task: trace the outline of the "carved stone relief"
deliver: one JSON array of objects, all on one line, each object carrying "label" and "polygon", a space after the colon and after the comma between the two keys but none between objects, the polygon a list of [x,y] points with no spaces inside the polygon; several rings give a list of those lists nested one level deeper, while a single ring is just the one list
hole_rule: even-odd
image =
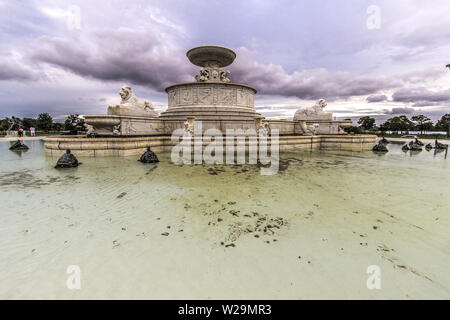
[{"label": "carved stone relief", "polygon": [[199,88],[198,91],[198,103],[203,104],[213,104],[213,97],[212,88]]},{"label": "carved stone relief", "polygon": [[198,104],[203,105],[225,105],[247,107],[254,108],[254,94],[250,89],[242,88],[238,86],[229,86],[212,84],[208,85],[191,86],[170,88],[168,92],[168,99],[169,107],[196,105]]}]

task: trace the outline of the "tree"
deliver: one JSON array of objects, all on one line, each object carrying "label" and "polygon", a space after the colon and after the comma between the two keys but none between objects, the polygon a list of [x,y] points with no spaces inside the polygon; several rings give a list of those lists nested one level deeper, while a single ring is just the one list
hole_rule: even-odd
[{"label": "tree", "polygon": [[8,122],[8,118],[3,118],[5,119],[0,120],[0,131],[6,131],[9,127]]},{"label": "tree", "polygon": [[37,119],[36,124],[38,130],[48,131],[52,129],[53,120],[51,116],[47,113],[43,113],[39,114]]},{"label": "tree", "polygon": [[446,131],[447,133],[447,137],[450,137],[450,114],[446,114],[442,116],[440,120],[438,120],[435,126],[436,129]]},{"label": "tree", "polygon": [[36,119],[30,118],[23,118],[22,122],[23,124],[23,129],[25,130],[29,130],[30,127],[36,127],[36,121],[37,123]]},{"label": "tree", "polygon": [[422,135],[425,130],[429,130],[432,129],[433,125],[431,119],[423,115],[416,115],[418,116],[414,116],[410,119],[415,123],[416,126],[416,129],[421,132]]},{"label": "tree", "polygon": [[344,130],[346,133],[361,134],[362,132],[361,127],[351,126],[349,127],[344,128]]},{"label": "tree", "polygon": [[62,123],[58,123],[56,122],[52,124],[52,131],[61,131],[63,129],[63,125]]},{"label": "tree", "polygon": [[397,116],[389,119],[379,127],[383,131],[392,131],[396,132],[400,131],[402,134],[405,130],[407,132],[413,128],[413,122],[412,122],[404,115],[400,115],[402,116]]},{"label": "tree", "polygon": [[369,130],[373,128],[375,124],[375,120],[373,117],[367,116],[363,116],[365,117],[361,117],[358,121],[358,124],[365,130]]}]

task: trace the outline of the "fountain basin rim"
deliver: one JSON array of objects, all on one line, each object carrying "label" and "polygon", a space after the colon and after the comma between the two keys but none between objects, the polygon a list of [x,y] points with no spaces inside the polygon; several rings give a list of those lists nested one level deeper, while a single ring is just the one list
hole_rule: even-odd
[{"label": "fountain basin rim", "polygon": [[141,119],[161,119],[158,117],[148,117],[142,116],[124,115],[81,115],[86,119],[90,119],[88,120],[97,119],[102,119],[99,121],[105,121],[105,123],[108,119],[113,121],[114,122],[117,120],[124,119],[122,118]]},{"label": "fountain basin rim", "polygon": [[236,53],[232,50],[228,48],[220,46],[208,45],[203,46],[199,46],[191,49],[187,51],[186,55],[190,61],[192,63],[197,66],[203,67],[205,66],[205,62],[212,61],[218,62],[218,67],[223,67],[231,65],[236,57]]},{"label": "fountain basin rim", "polygon": [[[156,140],[165,139],[170,140],[172,136],[168,135],[160,135],[158,136],[148,136],[126,137],[98,137],[94,138],[80,137],[75,137],[69,138],[64,136],[48,137],[41,139],[45,142],[55,142],[53,141],[62,142],[92,142],[115,141],[139,141]],[[288,135],[282,135],[283,140],[296,139],[308,140],[310,139],[335,138],[340,141],[349,140],[349,138],[359,138],[357,139],[366,138],[377,138],[377,135],[365,134],[357,134],[353,135],[349,134],[345,135],[339,134],[326,134],[310,136],[306,135],[297,135],[292,134]]]},{"label": "fountain basin rim", "polygon": [[205,85],[216,84],[226,86],[243,87],[254,91],[256,95],[257,91],[254,87],[247,85],[238,83],[228,82],[227,82],[207,81],[209,82],[187,82],[174,84],[170,85],[165,88],[165,92],[168,93],[168,90],[174,87],[182,86]]}]

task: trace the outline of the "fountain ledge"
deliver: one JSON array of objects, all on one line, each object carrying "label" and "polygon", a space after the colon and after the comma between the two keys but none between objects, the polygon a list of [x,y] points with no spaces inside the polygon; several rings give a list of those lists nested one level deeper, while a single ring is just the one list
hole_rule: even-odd
[{"label": "fountain ledge", "polygon": [[[171,152],[172,148],[179,143],[171,140],[171,136],[148,136],[146,137],[99,137],[95,138],[73,137],[50,137],[44,139],[44,145],[45,153],[50,156],[59,157],[64,153],[66,149],[71,149],[73,154],[77,156],[101,157],[104,156],[128,156],[139,155],[146,151],[149,145],[154,152]],[[293,135],[287,135],[283,136],[279,136],[279,146],[280,152],[297,151],[326,150],[361,151],[367,151],[371,150],[378,136],[373,135],[315,135],[311,136]],[[249,145],[249,141],[246,138],[246,149]],[[204,144],[205,147],[209,142]]]}]

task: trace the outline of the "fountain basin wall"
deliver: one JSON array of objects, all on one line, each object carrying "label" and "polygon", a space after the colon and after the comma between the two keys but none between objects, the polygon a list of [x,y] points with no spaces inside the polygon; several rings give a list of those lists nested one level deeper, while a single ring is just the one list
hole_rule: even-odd
[{"label": "fountain basin wall", "polygon": [[[175,129],[183,129],[187,117],[155,118],[151,118],[132,116],[96,115],[85,115],[86,122],[94,126],[97,134],[101,136],[151,136],[170,135]],[[255,117],[234,117],[207,117],[203,116],[198,119],[202,121],[202,132],[211,129],[217,129],[225,133],[227,129],[243,129],[241,130],[255,129]],[[278,129],[280,135],[289,135],[304,134],[298,121],[273,119],[264,119],[261,121],[269,123],[271,129]],[[317,123],[319,132],[328,132],[331,134],[338,134],[338,125],[343,127],[351,125],[351,121],[346,120],[340,121],[324,121],[314,120],[305,122],[308,125]]]},{"label": "fountain basin wall", "polygon": [[209,118],[214,117],[218,120],[232,118],[253,118],[261,116],[254,110],[254,96],[257,92],[256,89],[246,85],[235,83],[213,82],[194,82],[190,83],[185,83],[175,84],[165,88],[168,95],[168,107],[166,111],[160,114],[162,118],[168,118],[189,116],[193,116],[197,119]]},{"label": "fountain basin wall", "polygon": [[[155,153],[162,152],[170,152],[179,142],[171,140],[170,136],[152,136],[147,137],[127,137],[81,138],[53,137],[44,139],[45,154],[52,156],[59,156],[63,154],[66,149],[71,149],[73,154],[80,156],[98,157],[105,156],[120,156],[141,155],[149,145]],[[279,136],[279,148],[281,152],[286,151],[332,150],[359,151],[370,151],[377,139],[376,135],[321,135],[309,136],[289,135],[289,136]],[[248,147],[254,144],[246,138],[246,149],[248,152]],[[209,144],[209,142],[204,142],[203,147]]]}]

